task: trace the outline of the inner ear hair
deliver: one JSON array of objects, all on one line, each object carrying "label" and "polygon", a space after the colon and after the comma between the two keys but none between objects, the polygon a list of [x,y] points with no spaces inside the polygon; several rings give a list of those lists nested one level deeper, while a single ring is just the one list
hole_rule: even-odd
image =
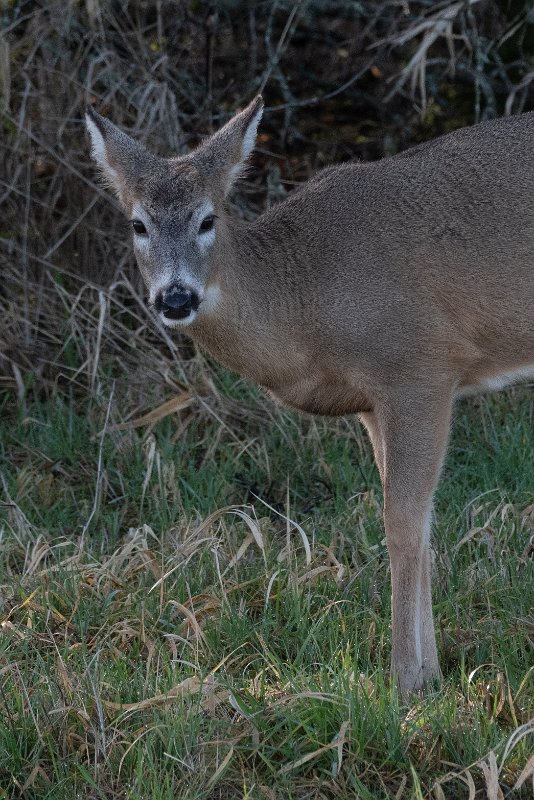
[{"label": "inner ear hair", "polygon": [[258,95],[247,108],[243,113],[248,115],[245,118],[245,127],[241,151],[241,157],[244,162],[249,157],[255,147],[258,127],[262,117],[264,104],[261,95]]},{"label": "inner ear hair", "polygon": [[[227,125],[229,138],[239,137],[240,142],[234,153],[233,159],[237,159],[230,167],[226,182],[226,194],[230,191],[233,183],[245,174],[247,169],[247,162],[255,147],[258,127],[263,113],[263,99],[259,94],[244,110],[236,115]],[[223,133],[225,128],[221,129]]]},{"label": "inner ear hair", "polygon": [[104,174],[110,181],[115,182],[118,176],[116,171],[110,163],[107,152],[105,133],[105,128],[102,123],[103,119],[89,105],[86,110],[85,121],[87,130],[89,134],[91,142],[91,153],[92,157],[96,162]]}]

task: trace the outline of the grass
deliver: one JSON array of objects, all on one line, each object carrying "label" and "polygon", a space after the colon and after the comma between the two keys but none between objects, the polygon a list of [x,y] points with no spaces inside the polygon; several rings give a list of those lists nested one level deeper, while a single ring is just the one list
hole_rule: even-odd
[{"label": "grass", "polygon": [[[401,705],[387,679],[389,652],[389,573],[381,523],[379,482],[367,441],[354,421],[309,419],[281,411],[248,385],[196,358],[194,369],[211,376],[212,398],[138,430],[112,430],[122,383],[101,382],[100,399],[61,389],[40,400],[31,393],[16,407],[5,397],[0,432],[1,474],[4,495],[0,570],[2,635],[0,663],[0,796],[34,798],[325,798],[498,797],[496,785],[511,791],[534,751],[532,530],[534,522],[534,436],[532,396],[528,387],[461,403],[436,504],[435,610],[445,683],[425,698]],[[529,797],[528,779],[512,795]]]}]

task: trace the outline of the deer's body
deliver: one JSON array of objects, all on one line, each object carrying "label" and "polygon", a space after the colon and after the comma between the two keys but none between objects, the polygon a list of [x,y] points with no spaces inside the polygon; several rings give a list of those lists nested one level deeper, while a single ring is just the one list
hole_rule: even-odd
[{"label": "deer's body", "polygon": [[261,108],[258,99],[190,157],[163,162],[136,147],[137,175],[149,177],[136,183],[120,160],[129,140],[94,112],[88,119],[96,159],[108,173],[126,210],[147,222],[135,252],[152,298],[167,325],[187,327],[187,333],[224,365],[256,381],[284,403],[310,413],[335,414],[359,413],[370,434],[384,489],[386,535],[392,570],[393,668],[403,692],[418,688],[439,675],[431,607],[429,539],[432,498],[446,446],[454,397],[534,375],[534,113],[467,128],[380,162],[330,167],[251,224],[233,220],[224,213],[224,194],[253,144]]},{"label": "deer's body", "polygon": [[[218,313],[203,320],[201,315],[189,326],[188,333],[223,364],[265,386],[281,401],[310,413],[341,414],[371,410],[402,374],[422,376],[438,369],[455,385],[457,392],[498,387],[517,377],[534,376],[534,113],[466,129],[389,159],[368,164],[348,164],[321,174],[251,224],[227,220],[227,244],[213,276],[222,294]],[[250,287],[249,303],[242,302],[246,286]]]}]

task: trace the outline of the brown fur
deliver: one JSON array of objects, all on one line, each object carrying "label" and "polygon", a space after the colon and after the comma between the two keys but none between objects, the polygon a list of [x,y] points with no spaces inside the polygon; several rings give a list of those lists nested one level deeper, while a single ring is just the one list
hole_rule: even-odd
[{"label": "brown fur", "polygon": [[[150,155],[133,142],[130,152],[123,134],[96,114],[90,118],[104,137],[97,160],[106,173],[106,157],[115,173],[111,180],[128,214],[136,200],[157,220],[147,251],[137,250],[138,261],[149,290],[167,269],[171,281],[181,283],[184,274],[192,274],[203,292],[218,291],[217,303],[202,305],[186,332],[223,364],[259,383],[285,403],[313,414],[359,413],[369,432],[384,488],[384,517],[392,575],[393,641],[392,667],[402,692],[417,690],[439,675],[430,596],[430,520],[432,500],[446,446],[454,397],[485,386],[534,373],[534,113],[494,121],[461,130],[383,161],[329,168],[249,225],[227,216],[223,198],[241,168],[262,110],[258,99],[190,156],[167,161]],[[214,246],[202,256],[187,217],[208,197],[213,203],[218,218]]]}]

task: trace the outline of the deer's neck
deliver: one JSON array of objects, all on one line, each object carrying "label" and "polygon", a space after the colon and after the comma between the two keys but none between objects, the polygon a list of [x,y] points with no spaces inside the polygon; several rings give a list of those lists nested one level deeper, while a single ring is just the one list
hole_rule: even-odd
[{"label": "deer's neck", "polygon": [[222,233],[210,293],[214,300],[205,312],[200,314],[190,330],[192,337],[215,358],[229,368],[266,386],[285,380],[285,376],[293,372],[303,360],[302,346],[298,339],[301,328],[297,323],[299,303],[297,293],[298,281],[290,280],[292,255],[276,225],[246,224],[239,221],[228,221]]},{"label": "deer's neck", "polygon": [[300,236],[290,209],[279,207],[276,212],[249,226],[229,227],[216,271],[218,299],[204,314],[200,313],[191,327],[191,334],[201,346],[224,365],[261,385],[284,404],[312,413],[340,415],[372,409],[369,399],[361,389],[358,375],[336,363],[336,337],[323,304],[330,299],[324,279],[317,273],[309,280],[309,265],[319,246],[318,238]]}]

